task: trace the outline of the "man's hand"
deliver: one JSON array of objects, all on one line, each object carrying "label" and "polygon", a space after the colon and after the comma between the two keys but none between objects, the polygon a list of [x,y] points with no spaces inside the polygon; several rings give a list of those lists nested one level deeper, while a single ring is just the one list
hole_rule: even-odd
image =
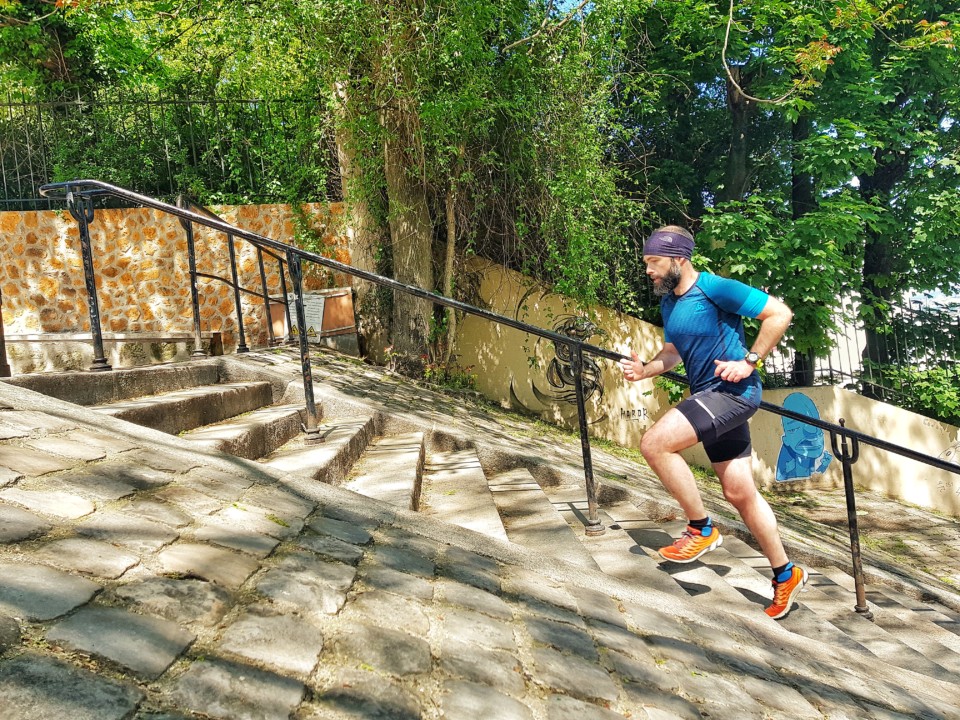
[{"label": "man's hand", "polygon": [[632,361],[624,360],[620,360],[619,363],[625,379],[632,382],[639,380],[643,377],[644,363],[641,362],[636,352],[631,352]]},{"label": "man's hand", "polygon": [[753,373],[756,368],[745,360],[733,361],[725,361],[715,360],[716,369],[714,374],[725,381],[734,383],[739,382],[748,377]]}]

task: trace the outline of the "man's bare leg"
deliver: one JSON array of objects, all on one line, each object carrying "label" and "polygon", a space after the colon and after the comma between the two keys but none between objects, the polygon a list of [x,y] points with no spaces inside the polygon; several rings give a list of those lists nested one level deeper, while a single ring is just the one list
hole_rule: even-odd
[{"label": "man's bare leg", "polygon": [[774,568],[785,565],[788,561],[779,533],[776,518],[768,503],[757,490],[754,480],[752,465],[752,457],[748,456],[712,465],[721,483],[725,497],[737,510],[746,526],[757,540],[763,553]]},{"label": "man's bare leg", "polygon": [[693,475],[687,463],[678,452],[699,443],[696,432],[686,417],[675,409],[671,409],[645,433],[641,442],[640,450],[650,466],[658,476],[664,486],[679,503],[688,520],[697,520],[708,516]]}]

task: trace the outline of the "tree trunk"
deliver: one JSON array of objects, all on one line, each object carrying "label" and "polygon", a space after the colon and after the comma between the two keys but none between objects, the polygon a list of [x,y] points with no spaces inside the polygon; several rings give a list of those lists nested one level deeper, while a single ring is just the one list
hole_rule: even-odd
[{"label": "tree trunk", "polygon": [[[792,143],[791,147],[792,175],[791,191],[792,209],[792,217],[794,222],[817,208],[813,175],[798,170],[801,163],[800,150],[803,141],[809,137],[811,122],[809,115],[801,114],[791,126]],[[812,349],[806,352],[794,351],[793,365],[790,383],[794,386],[813,386],[816,354]]]},{"label": "tree trunk", "polygon": [[[748,133],[750,120],[755,110],[755,103],[747,98],[728,77],[727,82],[727,102],[731,119],[730,146],[723,190],[717,195],[720,201],[733,201],[743,199],[746,190],[748,175],[749,138]],[[730,68],[732,76],[743,89],[750,75],[742,73],[740,68],[734,66]]]},{"label": "tree trunk", "polygon": [[[443,287],[443,294],[448,298],[453,298],[454,272],[457,228],[456,221],[456,191],[452,186],[448,191],[446,198],[446,217],[447,237],[444,268]],[[455,308],[446,308],[447,325],[446,342],[443,359],[445,365],[449,364],[453,350],[457,326],[457,318]]]},{"label": "tree trunk", "polygon": [[[384,165],[389,207],[389,220],[395,277],[398,281],[432,291],[434,287],[432,261],[432,223],[429,211],[427,188],[415,171],[420,165],[417,136],[412,130],[417,116],[404,97],[396,96],[382,111],[382,121],[387,134],[384,144]],[[394,300],[393,327],[393,344],[399,370],[410,374],[420,374],[427,349],[432,311],[432,303],[398,291]]]},{"label": "tree trunk", "polygon": [[[344,200],[347,209],[348,225],[347,229],[348,245],[352,266],[366,271],[377,272],[377,250],[387,243],[388,230],[378,218],[362,188],[361,166],[358,160],[353,136],[347,123],[350,102],[345,85],[339,83],[335,90],[340,101],[335,136]],[[384,295],[374,284],[355,278],[352,282],[354,288],[358,336],[361,355],[379,363],[386,362],[385,348],[389,345],[389,317],[379,299]]]}]

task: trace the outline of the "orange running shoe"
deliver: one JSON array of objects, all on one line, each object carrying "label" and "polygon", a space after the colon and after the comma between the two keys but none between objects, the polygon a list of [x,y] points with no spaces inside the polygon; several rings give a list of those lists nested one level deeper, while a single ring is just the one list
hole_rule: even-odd
[{"label": "orange running shoe", "polygon": [[711,531],[705,536],[700,530],[688,525],[682,536],[671,545],[661,548],[658,552],[663,559],[679,563],[691,563],[706,553],[722,545],[722,536],[716,528],[711,525],[704,529]]},{"label": "orange running shoe", "polygon": [[774,597],[772,604],[765,609],[765,613],[773,619],[780,619],[786,616],[790,611],[795,598],[802,590],[807,580],[807,572],[796,566],[792,566],[790,578],[782,582],[773,581]]}]

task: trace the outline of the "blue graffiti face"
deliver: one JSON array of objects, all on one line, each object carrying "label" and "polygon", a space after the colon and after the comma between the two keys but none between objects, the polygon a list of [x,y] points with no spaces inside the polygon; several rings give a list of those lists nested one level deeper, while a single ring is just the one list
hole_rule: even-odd
[{"label": "blue graffiti face", "polygon": [[[816,473],[825,471],[832,459],[831,454],[825,451],[825,442],[823,430],[798,420],[784,417],[782,420],[784,433],[782,439],[782,445],[776,468],[776,481],[807,478]],[[813,418],[819,418],[819,412],[811,399],[801,393],[793,393],[784,399],[783,408]]]},{"label": "blue graffiti face", "polygon": [[823,431],[816,427],[788,418],[783,418],[784,433],[783,438],[783,444],[799,456],[811,458],[816,458],[823,454],[825,444]]}]

